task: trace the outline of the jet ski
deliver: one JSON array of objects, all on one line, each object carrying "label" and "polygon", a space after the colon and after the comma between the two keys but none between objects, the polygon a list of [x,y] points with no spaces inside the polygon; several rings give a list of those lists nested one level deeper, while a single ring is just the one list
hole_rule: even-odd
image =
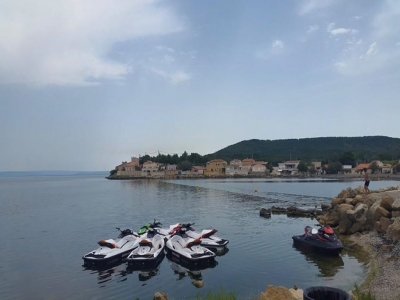
[{"label": "jet ski", "polygon": [[343,247],[342,242],[338,239],[333,230],[330,226],[317,224],[315,225],[320,227],[318,230],[307,225],[304,230],[304,234],[291,237],[295,246],[302,246],[310,248],[314,250],[319,251],[326,253],[333,254],[338,254],[342,251]]},{"label": "jet ski", "polygon": [[181,226],[180,222],[175,224],[171,225],[167,228],[163,228],[157,227],[157,230],[160,235],[161,235],[167,240],[175,233],[180,230]]},{"label": "jet ski", "polygon": [[148,223],[143,226],[139,229],[138,234],[141,235],[145,233],[151,228],[161,228],[162,223],[158,222],[154,219],[153,223]]},{"label": "jet ski", "polygon": [[177,258],[181,262],[185,263],[194,264],[208,263],[215,259],[216,254],[210,250],[206,248],[201,246],[201,239],[199,238],[194,239],[190,237],[186,234],[187,229],[182,227],[181,227],[173,232],[171,237],[167,240],[166,245],[166,253]]},{"label": "jet ski", "polygon": [[228,240],[224,239],[221,238],[215,235],[214,234],[218,231],[215,229],[210,229],[202,230],[201,232],[197,231],[195,231],[192,226],[196,223],[189,223],[185,224],[181,224],[182,228],[186,228],[186,234],[193,239],[200,238],[201,242],[201,246],[205,247],[216,252],[221,252],[226,247],[229,242]]},{"label": "jet ski", "polygon": [[152,264],[156,265],[157,263],[161,261],[164,256],[165,241],[163,236],[159,235],[156,228],[149,228],[146,233],[142,234],[138,240],[138,247],[134,249],[127,257],[128,267],[135,266],[148,266]]},{"label": "jet ski", "polygon": [[130,229],[121,230],[120,228],[115,228],[121,231],[117,239],[109,239],[105,240],[103,239],[98,242],[100,247],[86,254],[82,257],[85,267],[106,267],[112,265],[117,264],[123,261],[129,254],[133,249],[138,247],[139,245],[137,242],[138,238],[138,234]]}]

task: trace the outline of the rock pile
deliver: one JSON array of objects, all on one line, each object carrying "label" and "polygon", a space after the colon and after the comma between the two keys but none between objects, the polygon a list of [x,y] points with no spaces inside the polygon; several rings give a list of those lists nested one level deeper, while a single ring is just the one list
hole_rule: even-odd
[{"label": "rock pile", "polygon": [[365,194],[363,187],[355,189],[348,188],[340,192],[337,197],[333,198],[331,202],[330,208],[316,218],[320,223],[336,227],[340,234],[353,234],[357,232],[373,231],[374,230],[380,233],[386,234],[386,239],[394,241],[400,241],[400,187],[392,187],[369,194]]}]

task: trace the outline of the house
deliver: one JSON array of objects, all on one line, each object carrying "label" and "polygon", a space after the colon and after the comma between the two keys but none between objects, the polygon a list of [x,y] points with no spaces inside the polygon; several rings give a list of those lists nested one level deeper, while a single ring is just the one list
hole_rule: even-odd
[{"label": "house", "polygon": [[278,163],[278,173],[281,175],[295,175],[298,173],[298,169],[297,169],[300,162],[299,160],[295,160],[291,161],[287,161],[282,163]]},{"label": "house", "polygon": [[225,175],[225,171],[227,163],[225,160],[219,159],[213,159],[215,160],[208,161],[206,164],[206,169],[204,170],[204,174],[208,176],[221,176]]},{"label": "house", "polygon": [[392,165],[388,164],[385,164],[378,160],[374,160],[373,162],[372,160],[370,167],[374,163],[377,168],[373,170],[375,174],[393,174],[393,169]]},{"label": "house", "polygon": [[368,170],[370,166],[370,164],[368,163],[361,163],[363,164],[358,164],[354,169],[354,173],[355,171],[358,175],[358,173],[361,173],[365,170],[363,169],[367,169]]},{"label": "house", "polygon": [[353,172],[353,170],[352,165],[342,165],[342,170],[338,173],[341,174],[352,174]]},{"label": "house", "polygon": [[149,161],[147,161],[143,163],[142,167],[142,171],[149,172],[154,172],[159,170],[160,166],[160,164],[155,162]]},{"label": "house", "polygon": [[392,165],[388,164],[383,164],[381,168],[380,167],[380,172],[383,174],[393,174],[393,169]]},{"label": "house", "polygon": [[192,172],[193,173],[198,175],[202,175],[204,174],[204,170],[207,168],[200,166],[192,166],[191,170]]},{"label": "house", "polygon": [[141,169],[139,163],[139,159],[135,157],[131,157],[131,161],[129,162],[125,161],[123,162],[119,165],[115,167],[118,176],[120,176],[141,177]]},{"label": "house", "polygon": [[175,170],[177,170],[177,165],[175,164],[167,164],[166,166],[166,170],[170,171]]},{"label": "house", "polygon": [[318,175],[322,173],[322,162],[311,162],[311,166],[316,170],[316,174]]},{"label": "house", "polygon": [[260,161],[255,161],[255,163],[251,166],[251,170],[250,170],[249,174],[254,174],[265,175],[267,172],[267,166],[268,162]]},{"label": "house", "polygon": [[243,169],[242,161],[238,159],[233,159],[235,160],[230,161],[229,165],[227,165],[225,170],[225,174],[230,176],[237,175],[248,175],[249,171],[249,168],[245,167]]}]

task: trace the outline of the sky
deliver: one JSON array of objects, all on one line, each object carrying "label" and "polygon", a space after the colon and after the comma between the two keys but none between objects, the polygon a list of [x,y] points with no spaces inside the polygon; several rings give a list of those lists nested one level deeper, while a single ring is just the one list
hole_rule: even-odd
[{"label": "sky", "polygon": [[364,136],[379,135],[400,138],[400,0],[289,0],[285,1],[259,0],[204,0],[200,1],[180,0],[169,1],[151,0],[52,0],[30,1],[0,0],[0,171],[68,170],[79,171],[108,171],[132,156],[183,153],[209,154],[243,140],[256,139],[268,140],[335,136]]}]

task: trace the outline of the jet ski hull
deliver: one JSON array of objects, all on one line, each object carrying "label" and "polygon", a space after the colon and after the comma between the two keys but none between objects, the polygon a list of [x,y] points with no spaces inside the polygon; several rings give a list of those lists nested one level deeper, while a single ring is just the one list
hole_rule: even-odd
[{"label": "jet ski hull", "polygon": [[343,249],[343,245],[342,245],[341,241],[337,240],[333,242],[329,242],[321,241],[317,239],[312,239],[308,238],[303,235],[297,235],[299,236],[294,236],[292,237],[294,245],[297,246],[311,249],[315,251],[318,251],[322,253],[333,254],[339,254]]},{"label": "jet ski hull", "polygon": [[87,267],[99,267],[97,268],[103,267],[107,267],[116,265],[121,263],[125,261],[128,256],[132,251],[132,249],[131,249],[118,253],[113,254],[115,255],[97,255],[92,253],[94,252],[91,252],[83,256],[82,258],[84,261],[84,266]]},{"label": "jet ski hull", "polygon": [[199,264],[206,263],[206,264],[215,259],[216,254],[210,250],[206,248],[199,245],[201,241],[197,241],[196,245],[190,245],[194,240],[190,238],[183,239],[182,237],[178,236],[174,236],[169,239],[166,243],[165,249],[168,255],[172,256],[180,261],[180,262],[188,264]]}]

